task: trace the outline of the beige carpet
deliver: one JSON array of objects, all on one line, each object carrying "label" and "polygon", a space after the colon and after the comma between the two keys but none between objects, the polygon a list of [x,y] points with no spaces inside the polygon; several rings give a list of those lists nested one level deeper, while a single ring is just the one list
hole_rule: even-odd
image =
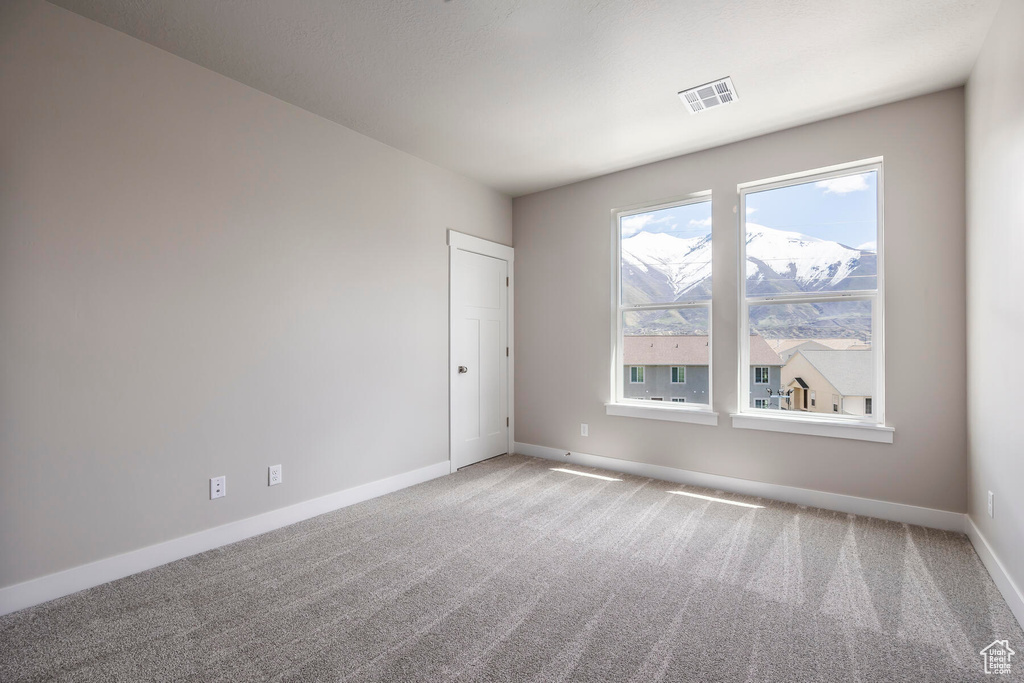
[{"label": "beige carpet", "polygon": [[[0,681],[314,681],[1003,681],[1024,679],[1024,636],[963,535],[697,489],[605,471],[618,482],[553,471],[558,463],[508,455],[434,481],[24,611],[0,619]],[[1010,676],[985,676],[979,651],[995,639],[1007,639],[1020,658]],[[747,507],[669,492],[682,491],[764,507]]]}]

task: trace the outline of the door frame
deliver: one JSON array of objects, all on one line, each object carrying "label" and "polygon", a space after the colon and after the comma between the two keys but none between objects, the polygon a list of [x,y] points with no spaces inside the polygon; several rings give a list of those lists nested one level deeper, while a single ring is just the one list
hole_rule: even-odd
[{"label": "door frame", "polygon": [[501,260],[507,262],[508,284],[506,291],[507,300],[506,315],[507,342],[509,351],[507,369],[508,374],[507,383],[508,420],[507,453],[513,453],[515,419],[514,402],[514,362],[515,356],[514,333],[514,248],[453,230],[448,228],[446,238],[449,250],[448,295],[449,324],[448,403],[449,438],[448,451],[451,472],[455,472],[456,468],[452,456],[452,426],[453,410],[452,369],[458,365],[454,357],[455,319],[453,312],[452,270],[455,250],[461,250]]}]

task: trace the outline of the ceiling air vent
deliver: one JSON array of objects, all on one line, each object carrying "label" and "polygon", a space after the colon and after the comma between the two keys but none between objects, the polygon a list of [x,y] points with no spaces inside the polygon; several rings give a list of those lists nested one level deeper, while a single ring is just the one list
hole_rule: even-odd
[{"label": "ceiling air vent", "polygon": [[730,77],[726,77],[712,82],[679,92],[679,96],[692,114],[738,100],[738,97]]}]

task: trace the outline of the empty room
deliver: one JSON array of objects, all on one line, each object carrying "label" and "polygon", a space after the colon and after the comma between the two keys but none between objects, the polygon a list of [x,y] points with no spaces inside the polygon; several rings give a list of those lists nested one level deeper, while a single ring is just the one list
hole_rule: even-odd
[{"label": "empty room", "polygon": [[0,681],[668,681],[815,682],[1024,680],[1024,422],[1018,413],[1024,314],[1018,276],[1024,233],[1024,0],[544,2],[540,0],[8,0],[0,4]]}]

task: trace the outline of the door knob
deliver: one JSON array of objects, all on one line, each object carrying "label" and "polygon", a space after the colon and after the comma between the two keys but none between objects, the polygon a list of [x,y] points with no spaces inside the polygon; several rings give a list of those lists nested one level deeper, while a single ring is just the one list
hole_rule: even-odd
[{"label": "door knob", "polygon": [[468,368],[465,366],[459,365],[458,370],[459,374],[464,374],[468,372]]}]

